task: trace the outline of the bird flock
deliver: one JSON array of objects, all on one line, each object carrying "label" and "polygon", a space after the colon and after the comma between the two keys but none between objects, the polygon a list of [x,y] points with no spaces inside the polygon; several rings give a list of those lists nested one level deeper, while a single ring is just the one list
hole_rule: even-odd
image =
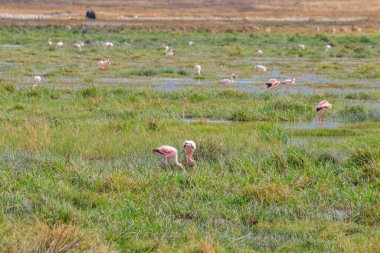
[{"label": "bird flock", "polygon": [[[175,165],[184,171],[185,166],[178,161],[178,152],[176,148],[167,145],[163,145],[151,150],[155,154],[162,156],[161,170],[164,165],[170,170],[170,160],[173,160]],[[195,160],[193,159],[193,155],[196,149],[196,145],[194,141],[190,140],[185,140],[182,145],[183,150],[185,155],[186,165],[187,166],[191,167],[195,165]],[[273,88],[278,86],[281,84],[288,86],[294,86],[296,82],[295,76],[281,81],[273,78],[268,80],[266,83],[267,88]],[[332,106],[326,99],[316,105],[315,110],[319,113],[318,120],[323,121],[324,119],[324,111],[331,108]],[[97,61],[96,66],[101,70],[107,70],[111,65],[111,61],[108,59]],[[217,82],[224,86],[230,86],[234,84],[236,79],[236,74],[231,74],[230,79],[223,79]],[[165,56],[172,57],[175,55],[173,48],[169,47],[165,42],[162,45],[165,51]],[[33,89],[40,86],[42,79],[39,75],[33,77]],[[81,51],[85,45],[84,42],[73,42],[73,47]],[[198,64],[194,66],[195,76],[201,76],[202,67]],[[257,72],[267,72],[268,70],[266,66],[262,65],[256,65],[255,68]],[[102,44],[104,48],[112,49],[115,45],[111,42],[104,42]],[[57,41],[55,45],[58,49],[64,46],[63,41]],[[301,51],[305,50],[306,46],[304,44],[300,44],[296,47]],[[257,49],[255,53],[258,57],[265,53],[260,49]],[[331,49],[331,45],[325,45],[325,54]],[[53,43],[49,37],[48,40],[48,46],[53,47]],[[194,45],[194,41],[189,41],[188,44],[190,46]]]}]

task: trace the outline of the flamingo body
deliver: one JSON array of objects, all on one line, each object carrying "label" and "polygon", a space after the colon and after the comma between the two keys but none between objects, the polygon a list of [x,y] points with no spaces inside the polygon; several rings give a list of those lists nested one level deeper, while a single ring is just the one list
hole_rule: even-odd
[{"label": "flamingo body", "polygon": [[326,100],[321,101],[315,108],[317,112],[319,111],[323,111],[331,108],[333,106]]},{"label": "flamingo body", "polygon": [[33,89],[38,86],[40,85],[42,79],[41,76],[34,76],[33,81],[34,82]]},{"label": "flamingo body", "polygon": [[281,84],[290,85],[295,85],[295,81],[296,82],[294,77],[291,79],[286,79],[281,82]]},{"label": "flamingo body", "polygon": [[174,50],[170,48],[170,49],[167,50],[166,55],[166,56],[171,57],[175,55],[173,51]]},{"label": "flamingo body", "polygon": [[304,44],[299,44],[298,47],[299,50],[305,50],[305,48],[306,48]]},{"label": "flamingo body", "polygon": [[57,47],[63,47],[64,43],[63,45],[63,41],[58,41],[56,44]]},{"label": "flamingo body", "polygon": [[261,65],[256,65],[256,70],[260,72],[266,72],[267,70],[267,68],[265,66]]},{"label": "flamingo body", "polygon": [[81,49],[84,45],[84,43],[79,43],[77,42],[73,44],[74,48],[81,50]]},{"label": "flamingo body", "polygon": [[98,62],[97,63],[97,67],[101,69],[107,69],[111,64],[109,59],[105,59],[107,60],[102,60]]},{"label": "flamingo body", "polygon": [[113,46],[114,46],[112,42],[104,42],[103,45],[105,48],[113,48]]},{"label": "flamingo body", "polygon": [[326,53],[331,49],[331,45],[326,45],[325,47],[325,51]]},{"label": "flamingo body", "polygon": [[195,65],[194,69],[195,71],[195,75],[200,76],[201,76],[201,66],[199,65]]},{"label": "flamingo body", "polygon": [[175,164],[180,168],[184,170],[183,165],[178,162],[178,153],[176,148],[170,146],[164,145],[165,146],[161,146],[152,150],[153,153],[161,155],[163,159],[161,166],[162,169],[162,164],[166,161],[168,165],[168,170],[170,170],[170,164],[168,159],[174,159]]},{"label": "flamingo body", "polygon": [[280,83],[280,81],[276,79],[271,79],[269,80],[268,80],[266,84],[267,86],[267,88],[272,88],[270,87],[278,86]]},{"label": "flamingo body", "polygon": [[230,79],[224,79],[219,81],[218,83],[226,86],[229,86],[233,84],[236,77],[236,75],[234,74],[232,74]]}]

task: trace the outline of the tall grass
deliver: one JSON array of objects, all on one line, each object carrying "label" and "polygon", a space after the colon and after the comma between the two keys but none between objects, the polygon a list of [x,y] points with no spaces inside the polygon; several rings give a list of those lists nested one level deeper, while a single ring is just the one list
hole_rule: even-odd
[{"label": "tall grass", "polygon": [[[379,212],[379,110],[366,104],[353,104],[352,99],[377,100],[375,93],[361,93],[344,96],[329,94],[299,94],[284,96],[278,93],[251,94],[220,88],[198,88],[175,92],[162,92],[136,87],[96,87],[97,79],[135,76],[156,77],[191,77],[194,63],[203,65],[208,79],[215,80],[222,74],[241,69],[242,75],[252,76],[252,70],[241,57],[254,58],[253,45],[260,47],[270,57],[307,57],[317,61],[334,57],[343,49],[345,57],[367,56],[374,59],[378,53],[376,36],[314,36],[297,34],[223,33],[210,34],[203,32],[178,33],[169,31],[149,32],[120,29],[117,33],[89,29],[86,33],[48,28],[26,29],[15,27],[0,29],[2,43],[16,43],[22,46],[6,54],[0,46],[0,61],[4,62],[0,86],[0,251],[9,252],[155,252],[230,252],[271,251],[308,252],[325,251],[374,252],[380,247]],[[185,171],[160,169],[161,158],[152,154],[151,149],[161,145],[171,145],[178,149],[180,163],[185,160],[181,145],[186,138],[197,142],[195,154],[196,166]],[[291,124],[306,123],[316,120],[315,105],[327,96],[334,107],[324,113],[326,120],[341,121],[337,128],[293,129]],[[66,47],[49,51],[46,45],[47,38],[87,42],[82,52]],[[46,83],[35,89],[18,85],[27,84],[33,74],[39,74],[55,84],[49,87]],[[339,72],[337,76],[345,75],[346,65],[321,63],[321,73]],[[93,63],[105,57],[113,59],[110,71],[98,71]],[[162,41],[166,41],[176,50],[176,57],[166,59],[161,48]],[[115,42],[115,48],[107,51],[97,44],[106,39]],[[61,86],[60,77],[69,78],[73,86],[85,84],[78,89]],[[323,43],[331,43],[335,51],[324,56]],[[227,123],[208,123],[206,118],[232,120]],[[294,48],[301,42],[309,48],[302,53]],[[192,123],[182,122],[183,118],[205,119]],[[187,43],[190,37],[195,43],[192,48]],[[353,45],[364,45],[362,50]],[[293,69],[280,64],[282,69]],[[363,72],[362,77],[371,77]]]}]

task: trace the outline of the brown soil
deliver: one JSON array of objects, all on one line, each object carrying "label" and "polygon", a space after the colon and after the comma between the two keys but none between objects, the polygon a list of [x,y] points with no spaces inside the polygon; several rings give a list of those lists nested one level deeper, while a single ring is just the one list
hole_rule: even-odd
[{"label": "brown soil", "polygon": [[74,14],[79,14],[83,17],[83,13],[87,8],[92,8],[105,18],[113,18],[117,15],[135,15],[158,16],[199,16],[203,15],[212,16],[223,16],[236,17],[243,16],[254,17],[258,16],[263,17],[285,17],[338,18],[361,17],[369,19],[375,19],[380,17],[380,0],[264,0],[167,0],[100,0],[71,0],[66,1],[58,0],[0,0],[1,12],[7,12],[7,9],[13,12],[25,12],[27,13],[44,11],[49,12],[64,12],[69,11]]},{"label": "brown soil", "polygon": [[[153,1],[143,0],[92,0],[90,5],[88,0],[72,0],[68,1],[56,0],[0,0],[0,23],[4,24],[29,25],[43,25],[47,24],[58,25],[62,24],[73,26],[77,25],[110,26],[134,26],[149,29],[163,28],[177,30],[201,29],[213,31],[225,30],[238,31],[254,31],[261,30],[269,32],[278,31],[289,31],[306,32],[315,31],[318,25],[323,32],[343,32],[360,31],[353,26],[358,26],[365,32],[377,32],[380,26],[377,22],[380,17],[380,0],[253,0],[157,0]],[[98,18],[96,22],[85,22],[84,17],[85,11],[90,8],[94,9]]]}]

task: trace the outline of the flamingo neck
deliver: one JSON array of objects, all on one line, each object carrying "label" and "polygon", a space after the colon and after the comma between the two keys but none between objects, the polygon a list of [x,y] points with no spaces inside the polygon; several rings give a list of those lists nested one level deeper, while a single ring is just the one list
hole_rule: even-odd
[{"label": "flamingo neck", "polygon": [[191,152],[186,152],[186,159],[187,163],[191,165],[195,164],[195,161],[192,156],[193,156],[193,151],[189,151]]},{"label": "flamingo neck", "polygon": [[177,153],[174,159],[175,164],[182,169],[183,169],[183,165],[182,164],[178,162],[178,156]]}]

